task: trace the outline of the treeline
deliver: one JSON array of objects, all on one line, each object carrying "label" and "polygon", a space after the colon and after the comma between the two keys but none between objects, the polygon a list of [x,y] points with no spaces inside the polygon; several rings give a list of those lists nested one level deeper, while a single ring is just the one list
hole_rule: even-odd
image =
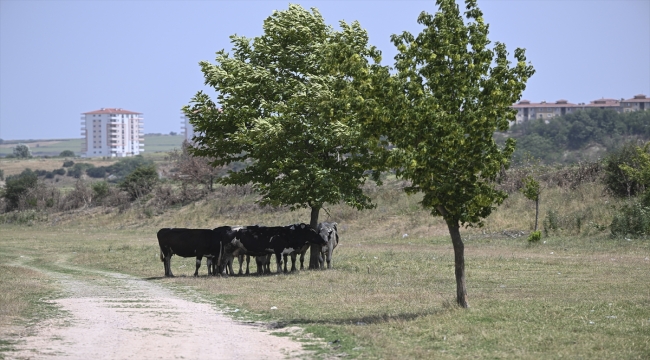
[{"label": "treeline", "polygon": [[571,163],[587,159],[586,154],[580,151],[595,145],[608,152],[618,149],[624,142],[634,139],[647,141],[650,137],[650,110],[622,113],[607,109],[589,109],[549,119],[537,119],[514,125],[510,129],[507,133],[498,135],[498,137],[505,135],[517,139],[517,147],[512,159],[516,163],[523,163],[530,159],[538,159],[547,164],[558,162]]}]

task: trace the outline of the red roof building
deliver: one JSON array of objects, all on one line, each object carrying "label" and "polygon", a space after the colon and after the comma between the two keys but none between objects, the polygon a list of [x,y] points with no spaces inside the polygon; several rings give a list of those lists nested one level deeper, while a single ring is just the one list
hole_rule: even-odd
[{"label": "red roof building", "polygon": [[81,134],[84,138],[82,145],[82,157],[124,157],[137,155],[144,151],[144,121],[141,113],[118,108],[101,108],[101,109],[83,113],[81,118],[82,122]]}]

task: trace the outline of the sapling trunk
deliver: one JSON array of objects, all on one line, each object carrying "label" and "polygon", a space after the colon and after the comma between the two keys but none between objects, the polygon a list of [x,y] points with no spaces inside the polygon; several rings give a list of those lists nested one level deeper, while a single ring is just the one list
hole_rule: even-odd
[{"label": "sapling trunk", "polygon": [[536,213],[535,222],[534,231],[537,231],[538,227],[538,223],[539,207],[539,203],[540,199],[539,198],[539,194],[536,199]]}]

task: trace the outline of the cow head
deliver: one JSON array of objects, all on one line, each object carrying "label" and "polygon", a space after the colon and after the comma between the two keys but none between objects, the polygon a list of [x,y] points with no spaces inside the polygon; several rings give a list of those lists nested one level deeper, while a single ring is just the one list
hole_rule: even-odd
[{"label": "cow head", "polygon": [[326,223],[319,223],[317,228],[320,236],[328,243],[332,243],[333,247],[336,247],[338,243],[337,223],[330,223],[324,222]]}]

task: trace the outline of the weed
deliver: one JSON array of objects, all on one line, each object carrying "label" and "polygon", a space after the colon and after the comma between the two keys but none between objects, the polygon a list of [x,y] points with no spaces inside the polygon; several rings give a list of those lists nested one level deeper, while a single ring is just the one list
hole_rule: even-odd
[{"label": "weed", "polygon": [[534,231],[530,233],[527,239],[529,243],[536,243],[540,241],[541,239],[541,232],[539,231]]}]

